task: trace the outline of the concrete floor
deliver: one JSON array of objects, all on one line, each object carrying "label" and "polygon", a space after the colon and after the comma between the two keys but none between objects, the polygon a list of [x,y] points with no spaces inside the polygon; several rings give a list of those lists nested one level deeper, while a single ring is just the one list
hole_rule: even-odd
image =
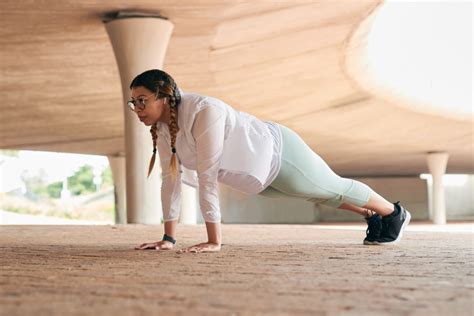
[{"label": "concrete floor", "polygon": [[[473,257],[473,238],[472,227],[466,231],[427,232],[414,229],[407,231],[401,245],[388,247],[361,245],[364,234],[364,226],[339,227],[304,225],[223,225],[224,245],[221,252],[209,254],[177,254],[173,251],[165,252],[132,250],[134,246],[143,242],[158,240],[162,234],[162,226],[129,225],[125,226],[16,226],[0,226],[0,315],[111,315],[202,314],[234,315],[472,315],[474,294]],[[182,226],[178,233],[179,246],[187,246],[205,240],[205,226]]]}]

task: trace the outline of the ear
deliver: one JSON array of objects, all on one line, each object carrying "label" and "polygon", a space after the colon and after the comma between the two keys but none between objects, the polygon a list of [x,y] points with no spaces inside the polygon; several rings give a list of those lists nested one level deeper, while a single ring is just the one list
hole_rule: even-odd
[{"label": "ear", "polygon": [[166,104],[167,100],[166,96],[164,99],[164,104]]}]

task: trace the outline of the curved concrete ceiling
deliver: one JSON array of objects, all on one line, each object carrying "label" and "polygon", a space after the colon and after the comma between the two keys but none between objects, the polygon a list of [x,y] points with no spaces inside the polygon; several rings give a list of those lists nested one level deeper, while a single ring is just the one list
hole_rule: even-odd
[{"label": "curved concrete ceiling", "polygon": [[367,18],[359,26],[352,36],[347,49],[347,70],[350,75],[362,88],[379,97],[390,100],[398,105],[422,112],[433,113],[462,120],[473,120],[474,110],[472,99],[472,3],[466,2],[453,3],[445,2],[401,2],[397,0],[388,0],[382,4]]},{"label": "curved concrete ceiling", "polygon": [[472,120],[462,120],[417,112],[386,101],[360,88],[348,74],[346,69],[347,47],[349,40],[362,21],[381,3],[377,0],[353,1],[247,1],[164,1],[134,1],[132,7],[128,1],[5,1],[1,2],[1,53],[0,96],[2,100],[0,111],[0,148],[10,148],[112,155],[124,151],[123,103],[119,77],[112,48],[101,20],[103,13],[120,10],[143,10],[158,11],[176,24],[163,68],[173,75],[181,89],[218,97],[240,110],[284,124],[296,130],[318,154],[322,156],[336,172],[346,176],[369,175],[413,175],[428,171],[426,164],[426,153],[432,151],[447,151],[450,155],[447,172],[474,172]]}]

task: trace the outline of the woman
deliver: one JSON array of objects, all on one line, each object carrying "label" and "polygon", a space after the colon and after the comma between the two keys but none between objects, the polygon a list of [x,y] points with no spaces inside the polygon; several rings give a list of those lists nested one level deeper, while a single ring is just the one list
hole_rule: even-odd
[{"label": "woman", "polygon": [[161,191],[165,234],[163,240],[151,243],[144,243],[134,249],[147,249],[168,250],[174,247],[180,206],[181,182],[193,183],[183,171],[192,170],[198,177],[193,181],[199,185],[199,204],[207,227],[208,241],[182,249],[178,252],[206,252],[219,251],[221,247],[221,236],[218,181],[247,194],[259,194],[268,196],[283,195],[297,196],[312,201],[355,212],[365,217],[368,224],[364,244],[393,244],[400,241],[404,229],[410,220],[410,213],[397,202],[392,204],[361,182],[341,177],[334,173],[324,161],[306,145],[296,133],[285,126],[268,121],[262,121],[250,115],[237,111],[219,99],[190,93],[184,93],[179,89],[171,76],[160,70],[149,70],[137,76],[131,83],[131,99],[128,104],[146,126],[150,126],[153,140],[153,153],[149,167],[149,175],[152,171],[158,149],[162,170],[163,181]]}]

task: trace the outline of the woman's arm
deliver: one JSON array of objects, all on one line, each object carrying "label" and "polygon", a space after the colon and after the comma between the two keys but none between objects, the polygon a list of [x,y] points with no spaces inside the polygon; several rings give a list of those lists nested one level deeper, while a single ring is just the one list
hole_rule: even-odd
[{"label": "woman's arm", "polygon": [[[181,176],[180,172],[174,180],[169,169],[169,164],[171,157],[171,151],[169,146],[165,140],[160,137],[158,139],[158,151],[160,159],[162,174],[161,197],[165,234],[175,239],[176,239],[176,228],[179,216],[181,200]],[[167,250],[174,248],[174,244],[168,241],[164,241],[160,240],[152,243],[144,243],[139,246],[135,247],[135,249],[142,250],[146,249]]]},{"label": "woman's arm", "polygon": [[225,113],[222,109],[212,106],[206,106],[196,116],[193,124],[192,133],[196,142],[197,168],[199,183],[199,201],[202,214],[205,221],[208,237],[208,241],[204,243],[198,244],[181,250],[180,253],[185,252],[198,252],[219,251],[221,247],[221,227],[220,223],[221,219],[217,177],[223,149],[225,126]]}]

